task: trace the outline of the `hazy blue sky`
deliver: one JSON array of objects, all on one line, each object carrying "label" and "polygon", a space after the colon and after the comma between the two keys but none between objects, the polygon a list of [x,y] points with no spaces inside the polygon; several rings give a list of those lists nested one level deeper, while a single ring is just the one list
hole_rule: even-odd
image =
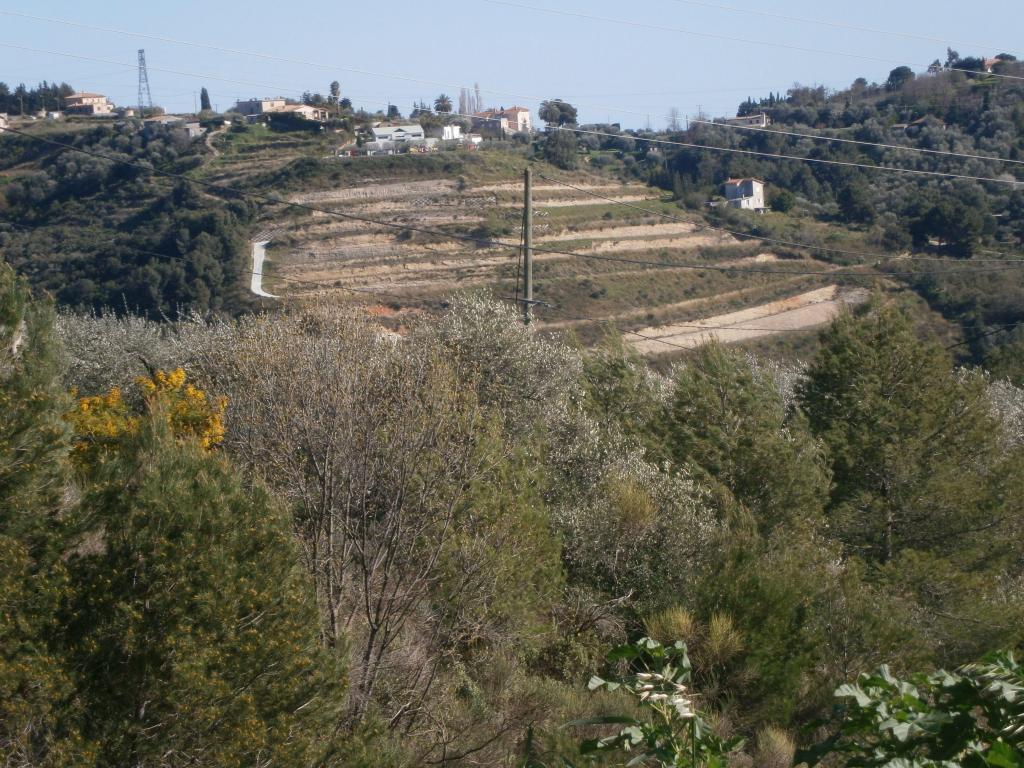
[{"label": "hazy blue sky", "polygon": [[[516,3],[729,36],[855,54],[874,60],[791,50],[558,15],[477,0],[450,3],[403,0],[343,0],[339,2],[179,0],[157,3],[148,0],[56,1],[0,0],[0,8],[269,54],[321,64],[326,68],[279,62],[0,15],[0,42],[112,61],[103,63],[0,47],[0,80],[12,85],[62,79],[80,89],[104,92],[120,105],[136,103],[136,49],[146,48],[154,101],[171,111],[191,111],[196,93],[205,84],[215,105],[224,110],[241,97],[323,91],[334,78],[357,105],[376,110],[391,101],[407,112],[414,99],[432,99],[443,90],[456,99],[459,85],[479,82],[486,102],[495,106],[519,103],[535,109],[540,98],[558,97],[579,105],[581,122],[619,121],[628,126],[663,125],[671,107],[693,116],[700,105],[711,115],[731,114],[745,97],[785,90],[795,82],[843,87],[859,76],[882,83],[892,67],[905,63],[922,71],[934,58],[944,59],[947,42],[964,55],[1024,54],[1024,3],[1005,0],[981,8],[958,0],[861,0],[857,3],[825,3],[808,0],[649,0],[639,3],[604,0],[510,0]],[[936,42],[787,21],[726,11],[707,6],[721,5],[877,28],[933,38]],[[355,73],[353,68],[432,82],[419,82]],[[196,73],[198,78],[160,70]]]}]

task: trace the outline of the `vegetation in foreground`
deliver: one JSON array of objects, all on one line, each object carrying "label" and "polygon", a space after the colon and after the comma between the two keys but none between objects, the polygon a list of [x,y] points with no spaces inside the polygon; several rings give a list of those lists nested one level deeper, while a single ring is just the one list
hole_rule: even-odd
[{"label": "vegetation in foreground", "polygon": [[[639,657],[606,652],[624,644],[674,648],[696,702],[701,721],[697,764],[710,765],[716,749],[733,765],[789,765],[794,750],[835,738],[829,760],[845,764],[956,765],[1020,764],[1020,731],[998,732],[995,717],[966,722],[980,706],[998,706],[1019,724],[1020,667],[1007,655],[957,673],[913,678],[920,670],[955,669],[1022,642],[1022,461],[1024,393],[982,371],[957,370],[942,347],[916,337],[903,314],[880,300],[824,332],[821,351],[806,369],[789,368],[712,345],[662,375],[649,370],[614,339],[590,354],[529,333],[506,308],[479,297],[458,299],[449,313],[396,343],[360,317],[317,305],[219,323],[158,324],[135,318],[58,315],[3,267],[0,291],[0,577],[4,594],[0,640],[0,753],[14,766],[501,765],[625,764],[612,749],[579,748],[581,739],[616,740],[618,725],[563,727],[572,721],[632,717],[643,736],[658,720],[620,687],[587,694],[588,679],[644,674]],[[833,690],[887,663],[889,671],[862,680],[835,721]],[[898,725],[875,721],[883,702]],[[1010,703],[991,702],[989,684]]]}]

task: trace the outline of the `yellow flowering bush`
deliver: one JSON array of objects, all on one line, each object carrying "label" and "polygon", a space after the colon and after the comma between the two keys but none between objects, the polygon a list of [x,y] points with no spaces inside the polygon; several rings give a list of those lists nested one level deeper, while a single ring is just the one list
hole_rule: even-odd
[{"label": "yellow flowering bush", "polygon": [[183,369],[179,368],[169,373],[158,370],[152,377],[140,377],[137,382],[151,406],[159,402],[166,408],[168,422],[177,437],[191,437],[197,439],[205,449],[210,449],[222,442],[225,432],[223,418],[228,399],[221,397],[211,403],[205,392],[186,382],[186,375]]},{"label": "yellow flowering bush", "polygon": [[[171,372],[158,371],[151,377],[139,377],[137,383],[151,411],[165,415],[173,434],[179,438],[196,439],[207,451],[222,442],[225,432],[223,418],[227,403],[226,398],[218,398],[211,402],[206,393],[187,382],[185,370],[179,368]],[[142,416],[133,411],[124,400],[120,388],[114,387],[107,394],[80,398],[69,418],[75,430],[75,456],[81,466],[88,466],[125,436],[135,434],[138,430]]]}]

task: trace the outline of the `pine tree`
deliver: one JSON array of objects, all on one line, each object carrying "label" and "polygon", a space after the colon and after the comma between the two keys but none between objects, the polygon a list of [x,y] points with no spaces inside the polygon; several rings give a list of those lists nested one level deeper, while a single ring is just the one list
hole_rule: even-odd
[{"label": "pine tree", "polygon": [[92,522],[91,546],[79,550],[68,562],[76,597],[69,606],[67,638],[88,710],[87,734],[100,745],[100,766],[187,764],[196,766],[309,765],[330,745],[338,723],[344,681],[338,658],[318,645],[318,614],[311,598],[312,590],[300,570],[287,515],[260,488],[244,491],[236,474],[221,457],[204,449],[197,438],[175,438],[162,401],[156,399],[136,431],[123,433],[117,450],[93,467],[81,505],[82,515]]},{"label": "pine tree", "polygon": [[831,455],[834,483],[829,513],[833,526],[848,550],[880,563],[890,562],[906,549],[969,556],[973,539],[983,531],[983,546],[993,563],[1000,548],[990,544],[1001,540],[998,531],[1019,518],[1010,500],[1020,475],[1004,449],[1001,427],[992,415],[981,380],[955,374],[948,354],[934,343],[919,341],[907,317],[893,307],[875,307],[861,317],[843,316],[824,335],[824,346],[811,367],[801,397],[814,431],[825,441]]},{"label": "pine tree", "polygon": [[762,532],[766,533],[783,522],[791,528],[803,521],[818,521],[828,495],[829,477],[825,460],[800,414],[789,415],[774,383],[754,371],[744,354],[712,343],[699,350],[676,372],[673,398],[666,415],[668,447],[676,462],[696,465],[722,485],[754,515]]},{"label": "pine tree", "polygon": [[85,764],[88,754],[74,727],[75,718],[73,682],[55,647],[57,609],[68,593],[68,582],[61,558],[69,539],[66,514],[68,427],[61,417],[69,404],[59,385],[59,353],[53,332],[52,308],[32,301],[25,286],[5,264],[0,264],[0,495],[0,763],[6,765],[67,766]]}]

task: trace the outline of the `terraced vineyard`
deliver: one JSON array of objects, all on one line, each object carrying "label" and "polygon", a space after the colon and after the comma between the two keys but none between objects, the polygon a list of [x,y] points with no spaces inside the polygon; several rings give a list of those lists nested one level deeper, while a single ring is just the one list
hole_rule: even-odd
[{"label": "terraced vineyard", "polygon": [[[551,306],[536,309],[539,329],[574,332],[586,343],[600,338],[607,323],[615,323],[645,355],[671,355],[714,336],[728,342],[754,343],[767,337],[804,331],[810,336],[844,304],[861,300],[866,293],[827,279],[837,266],[805,257],[780,257],[762,247],[707,228],[697,216],[688,216],[654,189],[639,183],[624,183],[595,171],[564,172],[539,163],[537,173],[576,186],[577,190],[540,178],[534,184],[535,298]],[[263,290],[282,299],[324,297],[365,305],[389,327],[399,330],[409,315],[437,310],[456,292],[477,289],[512,298],[516,290],[523,196],[520,174],[526,157],[498,150],[430,157],[319,159],[317,173],[300,184],[288,178],[284,192],[270,183],[261,190],[320,210],[310,212],[279,205],[266,210],[257,239],[268,243]],[[241,153],[220,155],[207,169],[223,181],[274,179],[271,156],[259,155],[253,176],[252,147],[244,144]],[[686,333],[694,326],[736,325],[731,331]],[[455,240],[430,233],[439,231],[464,238]],[[388,227],[364,220],[388,221]]]}]

